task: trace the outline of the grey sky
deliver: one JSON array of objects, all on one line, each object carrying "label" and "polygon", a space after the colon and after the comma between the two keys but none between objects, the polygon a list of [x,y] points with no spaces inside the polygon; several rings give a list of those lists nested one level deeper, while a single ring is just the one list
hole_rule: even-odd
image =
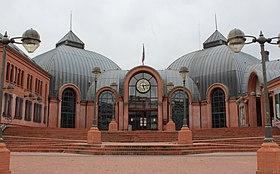
[{"label": "grey sky", "polygon": [[[217,13],[218,26],[218,30],[226,37],[229,31],[234,28],[240,28],[248,35],[258,35],[261,29],[267,37],[277,36],[280,31],[279,12],[280,4],[279,0],[209,0],[75,0],[16,0],[10,1],[6,0],[1,2],[1,18],[0,32],[2,33],[7,30],[9,35],[13,37],[22,35],[25,30],[32,27],[40,33],[42,42],[36,53],[28,54],[31,58],[54,48],[57,41],[61,39],[69,30],[69,24],[70,12],[72,9],[73,17],[73,32],[86,44],[86,49],[97,52],[111,59],[115,62],[123,69],[128,69],[141,64],[142,43],[145,43],[146,59],[144,63],[157,69],[165,69],[168,65],[181,56],[188,53],[202,48],[202,43],[215,31],[214,14]],[[260,49],[257,44],[244,46],[243,51],[253,55],[258,58]],[[276,46],[271,46],[267,45],[266,47],[270,52],[270,59],[280,59],[280,49]]]}]

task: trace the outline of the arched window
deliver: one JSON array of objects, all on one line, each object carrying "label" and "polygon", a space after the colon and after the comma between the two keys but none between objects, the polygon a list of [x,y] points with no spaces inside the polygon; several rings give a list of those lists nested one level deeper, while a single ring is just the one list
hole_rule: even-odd
[{"label": "arched window", "polygon": [[100,94],[98,106],[98,126],[99,130],[108,130],[109,126],[109,124],[114,116],[115,112],[115,98],[111,91],[105,91]]},{"label": "arched window", "polygon": [[181,129],[183,125],[184,113],[184,101],[185,103],[185,110],[187,122],[188,127],[189,125],[189,103],[188,96],[184,91],[180,90],[175,92],[174,92],[171,99],[171,109],[172,119],[175,124],[176,128],[176,130],[180,130]]},{"label": "arched window", "polygon": [[225,99],[225,95],[222,89],[218,88],[217,88],[215,89],[214,89],[211,96],[212,106],[212,127],[215,128],[219,128],[226,127],[226,114]]},{"label": "arched window", "polygon": [[64,128],[75,128],[75,120],[76,102],[76,94],[74,90],[70,88],[68,88],[64,90],[62,96],[61,113],[61,127]]},{"label": "arched window", "polygon": [[143,72],[136,74],[130,79],[129,86],[129,101],[128,105],[129,109],[129,120],[128,120],[132,130],[157,130],[158,128],[158,87],[156,79],[150,74],[148,73]]}]

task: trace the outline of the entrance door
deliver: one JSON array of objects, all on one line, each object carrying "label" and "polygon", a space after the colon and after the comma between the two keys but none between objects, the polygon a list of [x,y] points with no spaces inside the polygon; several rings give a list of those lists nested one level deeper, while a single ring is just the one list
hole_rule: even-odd
[{"label": "entrance door", "polygon": [[157,130],[157,112],[155,111],[133,111],[129,113],[129,125],[133,126],[132,127],[132,130]]}]

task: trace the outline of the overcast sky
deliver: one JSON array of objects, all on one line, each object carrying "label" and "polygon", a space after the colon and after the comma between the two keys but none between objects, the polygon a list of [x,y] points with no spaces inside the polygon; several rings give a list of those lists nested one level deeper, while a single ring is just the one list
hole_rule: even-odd
[{"label": "overcast sky", "polygon": [[[215,30],[215,12],[217,15],[218,29],[226,38],[229,31],[234,28],[239,28],[244,31],[246,35],[258,35],[261,29],[267,37],[277,36],[280,32],[280,23],[279,16],[280,0],[187,0],[39,0],[6,0],[1,2],[1,19],[0,32],[8,31],[10,37],[21,36],[24,31],[29,28],[37,29],[41,36],[41,45],[35,53],[28,54],[31,58],[54,48],[56,43],[69,31],[70,11],[72,11],[73,17],[73,23],[72,30],[85,44],[86,49],[99,53],[109,58],[115,62],[123,69],[128,69],[141,64],[142,48],[142,43],[145,44],[146,59],[144,63],[157,69],[164,69],[175,60],[181,56],[188,53],[202,48],[202,44]],[[244,46],[243,51],[253,55],[258,58],[260,49],[257,44]],[[266,47],[270,52],[270,59],[280,59],[280,49],[276,46],[267,45]]]}]

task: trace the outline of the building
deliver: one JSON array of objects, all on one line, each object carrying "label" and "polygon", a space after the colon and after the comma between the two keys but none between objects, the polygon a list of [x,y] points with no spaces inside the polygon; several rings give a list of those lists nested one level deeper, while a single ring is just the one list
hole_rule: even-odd
[{"label": "building", "polygon": [[[42,81],[43,87],[42,96],[31,90],[30,95],[34,93],[43,99],[44,117],[41,126],[69,128],[90,128],[95,114],[98,119],[98,128],[103,131],[151,130],[158,131],[171,131],[180,130],[183,124],[184,111],[185,111],[188,125],[192,129],[231,127],[251,127],[264,126],[265,121],[264,106],[264,98],[262,94],[262,84],[261,61],[246,53],[234,53],[228,48],[226,39],[217,29],[203,44],[203,49],[189,53],[177,59],[164,70],[156,70],[152,67],[141,65],[128,70],[123,70],[115,63],[108,58],[92,51],[85,50],[85,45],[71,30],[58,42],[55,48],[28,61],[35,70],[33,79],[38,78]],[[280,61],[267,61],[271,117],[280,119],[280,96]],[[186,88],[184,88],[179,71],[184,66],[190,70],[186,80]],[[96,83],[92,73],[93,67],[100,67],[101,74]],[[29,125],[28,122],[13,120],[14,124]],[[15,118],[15,114],[11,111],[11,115]],[[35,80],[31,84],[35,87]],[[22,91],[29,91],[24,87]]]},{"label": "building", "polygon": [[[19,48],[12,44],[7,45],[7,60],[4,77],[3,101],[1,122],[11,123],[13,124],[31,126],[41,127],[46,125],[46,119],[48,115],[49,107],[48,97],[49,95],[49,87],[51,76],[48,72],[45,71],[31,59],[20,50]],[[0,53],[2,56],[3,49],[3,45],[0,44]]]}]

